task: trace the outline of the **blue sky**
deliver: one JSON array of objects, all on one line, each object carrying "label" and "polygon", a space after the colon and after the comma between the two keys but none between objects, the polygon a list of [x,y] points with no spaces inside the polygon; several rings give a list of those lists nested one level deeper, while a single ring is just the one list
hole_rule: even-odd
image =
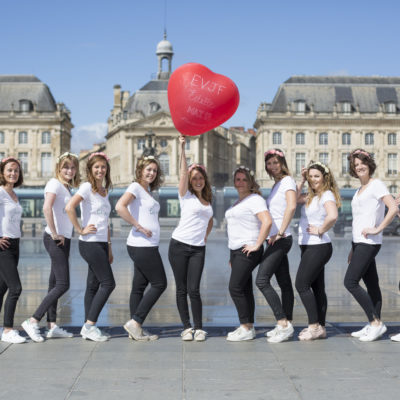
[{"label": "blue sky", "polygon": [[155,0],[147,2],[140,0],[104,1],[100,0],[40,1],[22,0],[15,2],[2,0],[0,12],[0,74],[34,74],[49,86],[56,100],[64,103],[70,108],[75,128],[73,132],[73,148],[77,151],[103,139],[105,126],[113,101],[113,85],[117,83],[132,93],[144,85],[157,70],[156,45],[162,39],[165,19],[169,38],[174,48],[173,69],[187,62],[198,62],[219,73],[229,76],[239,88],[241,100],[237,113],[223,125],[252,127],[259,102],[272,100],[280,84],[292,75],[363,75],[400,76],[399,28],[400,2],[392,0],[381,2],[363,0],[326,2],[322,1],[214,0]]}]

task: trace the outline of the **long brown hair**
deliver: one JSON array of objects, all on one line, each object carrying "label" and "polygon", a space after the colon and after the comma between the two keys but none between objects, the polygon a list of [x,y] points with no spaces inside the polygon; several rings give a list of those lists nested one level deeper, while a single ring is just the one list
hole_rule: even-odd
[{"label": "long brown hair", "polygon": [[99,154],[95,154],[90,156],[89,157],[89,158],[86,165],[86,174],[88,182],[90,183],[92,188],[93,192],[97,192],[98,191],[95,178],[94,177],[92,173],[92,168],[95,163],[99,161],[105,161],[107,166],[107,169],[105,177],[105,188],[108,192],[112,187],[112,183],[110,175],[110,165],[108,160],[106,156],[104,155]]},{"label": "long brown hair", "polygon": [[1,186],[6,185],[6,181],[4,177],[4,170],[7,163],[13,162],[17,163],[19,167],[19,176],[17,181],[13,186],[13,187],[17,187],[22,185],[23,183],[23,174],[21,166],[19,160],[13,157],[7,157],[9,158],[4,158],[0,163],[0,184]]},{"label": "long brown hair", "polygon": [[244,173],[249,183],[249,189],[251,193],[255,193],[261,195],[260,187],[256,181],[255,180],[254,173],[255,172],[244,166],[239,166],[234,172],[233,180],[234,178],[234,181],[237,174],[238,173]]},{"label": "long brown hair", "polygon": [[67,161],[73,163],[76,169],[76,173],[73,179],[69,182],[66,183],[72,187],[77,187],[80,185],[80,181],[79,162],[78,157],[71,153],[64,153],[64,154],[59,157],[58,157],[55,168],[55,176],[57,180],[62,181],[61,174],[61,170],[64,166]]},{"label": "long brown hair", "polygon": [[153,156],[146,156],[139,159],[138,160],[136,166],[135,175],[135,179],[134,181],[140,184],[140,182],[142,179],[142,173],[144,169],[145,168],[149,165],[153,163],[157,165],[157,173],[156,177],[152,183],[150,185],[150,191],[152,191],[158,189],[162,184],[164,180],[164,178],[158,159]]},{"label": "long brown hair", "polygon": [[337,208],[341,207],[341,199],[339,191],[335,180],[330,169],[323,163],[311,161],[307,169],[307,178],[308,180],[309,169],[315,169],[322,173],[323,179],[323,186],[321,191],[317,194],[312,188],[310,183],[308,183],[308,192],[306,202],[307,207],[310,205],[314,197],[317,196],[320,198],[324,192],[330,190],[333,194],[335,198]]},{"label": "long brown hair", "polygon": [[192,175],[194,171],[198,171],[203,176],[205,183],[205,185],[201,193],[202,198],[208,202],[211,203],[212,199],[212,191],[210,183],[205,168],[199,165],[193,165],[189,167],[188,182],[188,189],[191,193],[196,195],[197,197],[197,192],[194,190],[191,182],[192,178]]},{"label": "long brown hair", "polygon": [[276,158],[279,163],[281,167],[281,172],[279,177],[277,177],[279,181],[280,180],[284,177],[286,176],[290,176],[290,172],[287,163],[285,156],[282,150],[278,149],[279,148],[275,148],[269,150],[264,153],[265,171],[267,172],[271,179],[275,179],[274,178],[269,172],[267,169],[266,164],[268,160],[274,157]]}]

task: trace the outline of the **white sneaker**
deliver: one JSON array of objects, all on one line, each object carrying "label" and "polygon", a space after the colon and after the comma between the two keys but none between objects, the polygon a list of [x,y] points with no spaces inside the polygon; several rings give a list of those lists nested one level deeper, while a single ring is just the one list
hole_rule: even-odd
[{"label": "white sneaker", "polygon": [[368,324],[361,329],[362,330],[356,331],[351,333],[351,336],[354,337],[359,338],[367,334],[371,326],[372,325]]},{"label": "white sneaker", "polygon": [[142,328],[141,327],[136,325],[129,321],[122,327],[128,332],[128,334],[129,338],[133,340],[140,341],[146,341],[150,340],[149,336],[145,335]]},{"label": "white sneaker", "polygon": [[378,326],[372,326],[371,324],[367,334],[359,338],[360,341],[367,342],[374,341],[381,337],[387,330],[386,326],[381,322]]},{"label": "white sneaker", "polygon": [[73,334],[72,333],[65,330],[65,329],[58,327],[60,326],[55,325],[53,328],[46,330],[45,335],[46,338],[72,338],[73,336]]},{"label": "white sneaker", "polygon": [[26,338],[21,336],[17,330],[11,330],[5,333],[3,330],[1,337],[1,341],[9,343],[18,344],[24,343],[26,342]]},{"label": "white sneaker", "polygon": [[275,332],[276,333],[272,336],[267,338],[268,343],[278,343],[289,340],[289,338],[293,336],[294,330],[293,326],[289,321],[288,324],[286,328],[281,327],[283,326],[277,325]]},{"label": "white sneaker", "polygon": [[193,339],[193,330],[192,328],[188,328],[183,331],[182,330],[181,336],[183,341],[192,341]]},{"label": "white sneaker", "polygon": [[148,331],[144,329],[142,329],[143,336],[148,337],[148,340],[151,341],[158,340],[159,338],[159,336],[157,334],[153,334]]},{"label": "white sneaker", "polygon": [[251,340],[255,338],[254,333],[252,329],[248,330],[244,328],[240,327],[239,328],[232,332],[231,333],[231,334],[227,336],[226,340],[234,342]]},{"label": "white sneaker", "polygon": [[265,333],[264,335],[267,337],[271,337],[275,335],[277,331],[278,327],[277,324],[273,329],[266,332]]},{"label": "white sneaker", "polygon": [[392,336],[390,339],[395,342],[400,342],[400,332],[399,334]]},{"label": "white sneaker", "polygon": [[234,330],[235,331],[228,332],[227,337],[231,336],[232,335],[237,334],[235,333],[241,329],[240,325],[239,327]]},{"label": "white sneaker", "polygon": [[194,333],[194,340],[200,342],[200,341],[204,341],[206,340],[207,332],[203,330],[199,329],[196,329]]},{"label": "white sneaker", "polygon": [[83,326],[80,333],[83,338],[85,339],[94,341],[99,342],[104,342],[108,340],[108,337],[101,334],[101,331],[94,325],[93,324],[90,328],[86,328],[84,324]]},{"label": "white sneaker", "polygon": [[39,343],[43,342],[44,338],[40,335],[40,331],[39,326],[37,323],[32,323],[29,318],[21,324],[22,327],[33,341]]}]

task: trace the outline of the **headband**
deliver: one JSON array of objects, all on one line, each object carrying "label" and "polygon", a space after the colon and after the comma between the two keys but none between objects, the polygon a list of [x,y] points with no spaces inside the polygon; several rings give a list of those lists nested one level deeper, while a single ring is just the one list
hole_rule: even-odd
[{"label": "headband", "polygon": [[206,168],[203,165],[194,163],[189,166],[188,170],[189,174],[194,168],[199,168],[203,170],[205,172],[206,172]]},{"label": "headband", "polygon": [[2,158],[1,163],[6,163],[11,160],[15,162],[19,165],[20,165],[20,161],[17,159],[13,157],[8,157],[3,159]]},{"label": "headband", "polygon": [[365,151],[361,150],[356,150],[351,154],[353,155],[362,154],[369,158],[371,157],[369,153]]},{"label": "headband", "polygon": [[269,150],[264,153],[264,158],[269,155],[277,155],[283,158],[284,157],[284,153],[281,151],[273,149]]},{"label": "headband", "polygon": [[328,174],[330,172],[328,167],[324,164],[318,161],[317,162],[313,162],[308,168],[308,170],[314,167],[314,166],[318,166],[322,168],[323,170],[324,168],[324,172]]},{"label": "headband", "polygon": [[249,174],[249,175],[253,177],[254,175],[254,171],[253,171],[248,168],[244,166],[239,166],[233,173],[234,177],[235,175],[235,174],[241,170],[246,170]]},{"label": "headband", "polygon": [[[77,159],[78,159],[78,155],[74,154],[75,153],[66,152],[64,153],[57,158],[57,162],[59,162],[64,158],[69,157],[73,157]],[[91,158],[90,156],[89,159]]]},{"label": "headband", "polygon": [[95,156],[100,156],[106,159],[107,163],[110,160],[108,156],[103,152],[94,152],[96,153],[92,153],[89,157],[89,160],[93,158]]}]

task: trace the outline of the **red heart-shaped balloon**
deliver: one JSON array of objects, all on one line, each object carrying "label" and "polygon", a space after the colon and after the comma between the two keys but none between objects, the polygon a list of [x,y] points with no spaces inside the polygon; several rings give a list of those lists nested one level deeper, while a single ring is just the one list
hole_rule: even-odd
[{"label": "red heart-shaped balloon", "polygon": [[168,86],[168,101],[172,119],[175,126],[178,131],[183,134],[192,136],[204,133],[220,125],[231,117],[235,112],[239,104],[239,93],[238,89],[233,81],[224,75],[216,74],[206,67],[197,63],[187,63],[176,69],[171,75]]}]

